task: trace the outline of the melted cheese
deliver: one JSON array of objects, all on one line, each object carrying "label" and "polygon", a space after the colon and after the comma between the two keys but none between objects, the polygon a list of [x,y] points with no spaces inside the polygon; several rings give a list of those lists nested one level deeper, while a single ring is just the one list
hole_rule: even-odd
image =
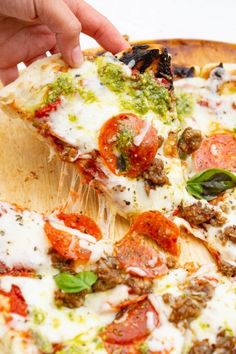
[{"label": "melted cheese", "polygon": [[[219,84],[219,80],[215,79],[214,80],[212,74],[209,79],[197,78],[188,78],[175,81],[175,89],[177,93],[184,92],[190,93],[195,98],[194,112],[189,116],[185,117],[184,121],[184,125],[196,129],[200,129],[203,134],[207,135],[218,132],[221,132],[225,130],[233,130],[236,125],[236,110],[232,107],[236,100],[236,92],[229,95],[219,95],[216,90]],[[235,76],[230,75],[226,69],[225,76],[221,81],[222,83],[228,80],[235,80]],[[206,106],[201,104],[202,101],[208,102]]]},{"label": "melted cheese", "polygon": [[[99,328],[108,324],[113,321],[117,310],[116,306],[120,303],[128,299],[129,294],[127,286],[121,285],[109,291],[88,295],[85,302],[84,306],[71,310],[67,308],[56,308],[54,302],[54,293],[56,286],[52,276],[48,275],[43,277],[43,279],[36,279],[20,277],[13,277],[7,276],[0,279],[0,289],[9,292],[12,284],[19,286],[21,290],[29,309],[29,320],[25,322],[20,316],[14,316],[12,323],[14,329],[22,330],[30,329],[52,343],[60,343],[71,339],[80,334],[90,330],[90,328]],[[35,310],[43,314],[43,319],[40,323],[34,320],[34,316]]]},{"label": "melted cheese", "polygon": [[43,229],[44,223],[42,216],[36,213],[25,210],[24,211],[18,210],[10,206],[6,203],[0,203],[0,261],[4,263],[8,267],[20,266],[33,269],[39,271],[44,269],[50,267],[51,263],[49,256],[47,255],[49,247],[49,243]]},{"label": "melted cheese", "polygon": [[190,326],[190,330],[195,340],[209,339],[210,343],[215,343],[217,333],[224,329],[226,330],[227,334],[236,336],[236,328],[235,317],[236,313],[235,309],[236,299],[235,285],[228,279],[224,278],[216,288],[213,298],[208,302],[206,307],[198,318],[192,322]]},{"label": "melted cheese", "polygon": [[154,329],[152,333],[147,342],[149,349],[154,352],[159,352],[166,351],[172,354],[181,354],[184,344],[184,333],[183,333],[171,323],[168,320],[169,313],[170,311],[164,303],[161,296],[157,295],[149,295],[149,299],[158,312],[159,316],[159,320],[160,322],[159,327]]}]

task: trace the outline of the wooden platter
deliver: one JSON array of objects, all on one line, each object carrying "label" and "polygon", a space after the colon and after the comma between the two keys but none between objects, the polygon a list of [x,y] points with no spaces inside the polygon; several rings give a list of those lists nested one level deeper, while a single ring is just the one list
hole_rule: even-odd
[{"label": "wooden platter", "polygon": [[[18,120],[8,118],[0,111],[0,199],[26,207],[41,212],[48,212],[58,207],[63,206],[68,202],[68,195],[70,200],[74,198],[74,194],[70,192],[71,179],[76,179],[75,173],[70,166],[66,166],[55,156],[50,156],[50,152],[48,148],[42,141],[38,140],[35,133],[26,128],[23,122]],[[236,62],[236,45],[227,43],[199,40],[177,39],[171,39],[169,40],[155,40],[138,42],[138,44],[151,43],[157,43],[166,47],[172,55],[172,61],[174,65],[187,66],[197,65],[201,66],[211,62],[218,63],[222,62],[229,63]],[[181,258],[182,262],[191,261],[197,261],[204,263],[212,260],[205,248],[201,245],[199,241],[183,237]],[[74,206],[74,212],[77,209],[85,209],[86,213],[98,218],[100,221],[105,217],[103,209],[98,210],[98,205],[97,198],[94,193],[85,189],[79,189],[77,202]],[[107,233],[112,233],[115,229],[120,238],[123,235],[127,226],[127,222],[116,216],[113,221],[113,230],[106,230]],[[101,53],[101,49],[86,50],[87,54]]]}]

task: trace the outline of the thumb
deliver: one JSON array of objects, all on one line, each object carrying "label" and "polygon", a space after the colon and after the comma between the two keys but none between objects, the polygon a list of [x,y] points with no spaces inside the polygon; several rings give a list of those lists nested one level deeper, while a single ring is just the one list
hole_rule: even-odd
[{"label": "thumb", "polygon": [[73,67],[80,65],[83,59],[81,50],[80,45],[79,38],[81,30],[81,24],[77,18],[66,4],[61,0],[53,1],[55,0],[34,0],[35,8],[35,14],[43,24],[47,25],[52,32],[56,34],[58,48],[59,48],[61,52],[63,57],[68,64]]}]

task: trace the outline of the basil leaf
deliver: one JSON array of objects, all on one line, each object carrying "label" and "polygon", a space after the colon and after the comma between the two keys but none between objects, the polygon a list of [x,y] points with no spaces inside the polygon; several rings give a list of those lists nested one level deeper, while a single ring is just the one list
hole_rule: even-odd
[{"label": "basil leaf", "polygon": [[236,175],[229,171],[222,169],[214,168],[212,169],[208,169],[202,172],[197,174],[188,180],[186,188],[189,194],[193,195],[195,198],[199,199],[203,198],[209,201],[215,198],[219,194],[227,190],[236,186]]},{"label": "basil leaf", "polygon": [[96,282],[97,278],[96,274],[90,271],[84,271],[74,275],[67,273],[60,273],[55,276],[54,279],[59,289],[62,290],[67,293],[76,293],[86,289],[90,289],[92,285]]}]

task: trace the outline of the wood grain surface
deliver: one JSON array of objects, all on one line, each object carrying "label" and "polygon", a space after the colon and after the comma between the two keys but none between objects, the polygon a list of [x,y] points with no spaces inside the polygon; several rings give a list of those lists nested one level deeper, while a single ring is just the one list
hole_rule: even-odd
[{"label": "wood grain surface", "polygon": [[[77,181],[71,185],[78,184],[78,177],[70,166],[66,166],[55,156],[50,156],[49,148],[41,141],[37,137],[35,133],[25,126],[23,122],[16,119],[6,117],[2,112],[0,118],[0,199],[26,207],[41,212],[49,212],[58,207],[66,205],[68,210],[79,211],[81,210],[97,219],[107,236],[112,237],[115,232],[115,237],[122,237],[127,227],[127,222],[119,217],[114,217],[105,211],[104,206],[104,201],[100,196],[100,204],[94,192],[90,190],[88,186],[84,186],[70,192],[71,181]],[[167,47],[172,55],[173,60],[173,64],[186,66],[197,65],[201,66],[211,62],[236,62],[236,45],[226,43],[197,40],[175,39],[171,40],[143,41],[138,43],[158,43]],[[211,258],[206,250],[198,240],[193,240],[188,237],[182,236],[182,246],[181,261],[186,262],[193,261],[205,263],[211,260]],[[101,53],[101,49],[94,49],[85,52],[89,54]],[[113,222],[107,222],[107,218]]]}]

